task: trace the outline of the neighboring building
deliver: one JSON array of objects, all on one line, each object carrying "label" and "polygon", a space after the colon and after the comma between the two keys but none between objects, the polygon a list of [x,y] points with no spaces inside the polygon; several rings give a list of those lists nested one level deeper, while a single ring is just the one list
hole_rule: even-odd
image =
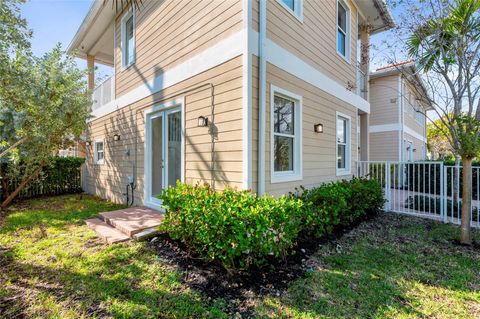
[{"label": "neighboring building", "polygon": [[370,148],[370,161],[412,161],[425,160],[427,155],[426,112],[432,108],[426,97],[428,93],[421,79],[418,75],[414,62],[409,61],[381,68],[370,74],[370,95],[371,109],[369,134]]},{"label": "neighboring building", "polygon": [[125,10],[117,14],[101,0],[95,2],[68,49],[86,60],[92,71],[95,63],[113,66],[113,77],[95,87],[93,70],[89,76],[89,88],[94,90],[93,119],[89,121],[87,135],[86,191],[116,201],[125,201],[126,186],[131,182],[135,185],[135,203],[157,208],[160,204],[156,197],[165,188],[180,180],[190,183],[207,182],[217,189],[231,186],[276,195],[286,193],[301,185],[309,187],[327,181],[351,176],[358,159],[368,160],[368,132],[370,105],[368,101],[369,36],[394,26],[392,17],[383,0],[278,0],[258,1],[238,0],[216,1],[145,1],[139,10]]}]

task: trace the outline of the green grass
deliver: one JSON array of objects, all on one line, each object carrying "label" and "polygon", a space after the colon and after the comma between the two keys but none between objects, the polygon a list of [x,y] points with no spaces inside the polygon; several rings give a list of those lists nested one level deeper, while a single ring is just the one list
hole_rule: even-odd
[{"label": "green grass", "polygon": [[[154,252],[141,242],[129,242],[106,246],[96,237],[94,232],[84,225],[84,220],[104,211],[118,209],[116,205],[88,196],[73,195],[21,202],[8,214],[0,228],[0,318],[9,318],[18,315],[33,318],[225,318],[226,300],[207,301],[204,296],[182,284],[182,272],[157,260]],[[460,247],[453,242],[458,236],[458,227],[407,217],[383,214],[373,221],[364,223],[337,241],[322,245],[308,263],[311,269],[306,276],[291,283],[289,289],[277,297],[252,298],[248,303],[256,310],[258,318],[480,318],[480,249]],[[474,233],[475,239],[479,240],[479,233]]]},{"label": "green grass", "polygon": [[84,220],[94,216],[103,211],[118,209],[118,206],[87,196],[61,196],[55,198],[32,200],[24,203],[7,216],[4,224],[0,229],[0,275],[0,317],[11,317],[20,313],[32,318],[97,318],[101,317],[130,318],[183,318],[196,317],[209,318],[222,317],[221,310],[206,305],[201,295],[182,286],[180,282],[181,273],[155,260],[156,255],[142,243],[131,242],[106,246],[96,237],[94,232],[84,225]]},{"label": "green grass", "polygon": [[[375,220],[365,223],[342,238],[336,243],[322,247],[312,259],[314,271],[310,272],[307,277],[296,281],[281,298],[267,298],[261,301],[258,309],[259,317],[270,318],[480,318],[480,249],[461,247],[455,244],[454,240],[458,237],[458,227],[409,217],[383,214]],[[478,232],[474,235],[478,241]]]}]

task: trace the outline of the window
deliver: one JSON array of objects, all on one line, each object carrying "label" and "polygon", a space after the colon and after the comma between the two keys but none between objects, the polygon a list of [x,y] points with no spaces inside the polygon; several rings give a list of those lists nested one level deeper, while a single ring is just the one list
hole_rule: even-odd
[{"label": "window", "polygon": [[98,164],[103,164],[104,162],[104,142],[102,141],[97,141],[95,142],[94,153],[95,151],[94,155],[95,163]]},{"label": "window", "polygon": [[350,11],[347,5],[342,1],[338,1],[337,4],[337,52],[344,58],[348,61],[350,57]]},{"label": "window", "polygon": [[302,22],[303,22],[303,0],[276,0],[284,7],[298,19]]},{"label": "window", "polygon": [[337,113],[336,126],[337,130],[336,137],[337,172],[337,175],[345,175],[350,174],[351,167],[350,162],[350,150],[351,138],[350,134],[351,130],[350,121],[350,117],[339,113]]},{"label": "window", "polygon": [[135,48],[134,19],[134,13],[130,10],[122,19],[121,27],[122,41],[122,64],[124,68],[125,68],[131,65],[135,62]]},{"label": "window", "polygon": [[272,158],[271,162],[272,168],[272,183],[279,182],[298,180],[302,179],[301,132],[301,97],[281,89],[272,86],[272,93],[271,97],[272,105],[271,115],[272,131]]}]

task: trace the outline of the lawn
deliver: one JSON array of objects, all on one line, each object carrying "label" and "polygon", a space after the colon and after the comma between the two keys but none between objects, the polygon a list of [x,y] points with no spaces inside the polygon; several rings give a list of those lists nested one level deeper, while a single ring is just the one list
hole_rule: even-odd
[{"label": "lawn", "polygon": [[[208,298],[183,283],[184,272],[162,261],[146,242],[128,242],[109,246],[102,243],[89,228],[84,225],[84,220],[102,211],[117,209],[116,205],[88,196],[75,195],[18,202],[0,225],[0,318],[196,318],[228,318],[226,300]],[[340,238],[321,245],[316,253],[305,261],[309,268],[304,276],[290,283],[288,289],[275,295],[253,296],[244,302],[256,312],[258,318],[447,318],[480,318],[480,249],[457,246],[454,241],[459,231],[457,227],[420,219],[389,214],[382,214],[373,220],[364,223]],[[475,239],[479,240],[479,233],[474,233]]]}]

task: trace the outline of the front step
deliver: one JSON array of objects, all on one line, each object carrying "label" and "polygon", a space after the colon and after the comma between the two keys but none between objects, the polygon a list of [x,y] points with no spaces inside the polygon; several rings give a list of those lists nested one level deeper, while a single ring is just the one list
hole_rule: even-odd
[{"label": "front step", "polygon": [[99,214],[100,218],[108,224],[119,230],[131,238],[135,235],[149,229],[154,229],[159,226],[164,217],[164,214],[146,207],[132,207],[130,208],[107,212],[103,212]]},{"label": "front step", "polygon": [[96,231],[97,235],[110,244],[111,244],[128,240],[130,237],[106,223],[98,218],[94,218],[86,220],[86,224],[91,228]]}]

